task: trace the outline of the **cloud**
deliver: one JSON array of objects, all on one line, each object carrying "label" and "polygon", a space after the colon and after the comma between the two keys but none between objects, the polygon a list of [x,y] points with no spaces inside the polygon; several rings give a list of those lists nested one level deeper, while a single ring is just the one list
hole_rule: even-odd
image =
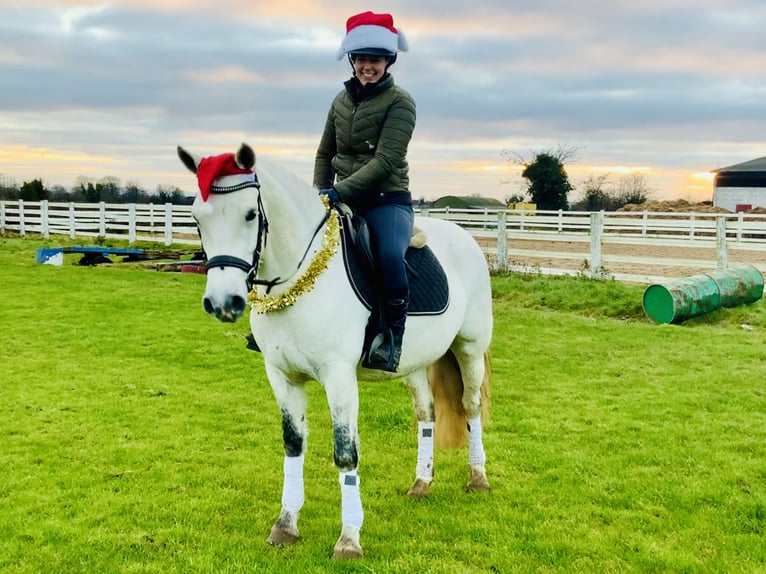
[{"label": "cloud", "polygon": [[[371,8],[391,12],[408,37],[412,51],[402,54],[393,70],[397,82],[412,93],[418,104],[418,125],[411,148],[413,174],[430,196],[460,185],[478,194],[478,185],[494,188],[502,149],[531,150],[566,144],[582,149],[581,161],[588,164],[653,166],[656,174],[686,169],[691,173],[766,155],[766,83],[761,64],[766,42],[766,6],[759,0],[646,0],[639,5],[632,2],[481,0],[475,2],[395,0]],[[173,175],[177,160],[172,151],[178,142],[193,148],[236,146],[242,137],[280,155],[309,178],[314,151],[329,103],[351,71],[346,62],[334,60],[349,9],[334,2],[145,0],[94,2],[86,0],[27,0],[23,3],[0,2],[1,160],[6,163],[13,149],[48,149],[65,178],[74,166],[89,171],[120,168],[122,179],[151,178],[150,187]],[[25,155],[23,162],[0,164],[0,172],[32,177],[43,167]],[[112,164],[82,159],[112,157]],[[665,193],[684,193],[667,182]]]}]

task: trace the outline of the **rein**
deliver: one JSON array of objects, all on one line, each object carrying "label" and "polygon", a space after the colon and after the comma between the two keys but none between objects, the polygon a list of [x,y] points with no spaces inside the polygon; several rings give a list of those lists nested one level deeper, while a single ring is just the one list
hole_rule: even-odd
[{"label": "rein", "polygon": [[[309,249],[319,231],[326,222],[325,230],[322,240],[322,246],[302,275],[295,280],[286,290],[274,296],[266,294],[260,295],[255,289],[251,289],[247,300],[251,305],[252,309],[259,313],[265,313],[282,310],[292,305],[303,295],[312,290],[317,279],[322,272],[326,270],[340,243],[340,218],[336,209],[330,209],[328,199],[321,197],[327,211],[309,243]],[[301,261],[303,262],[308,252],[308,247]],[[283,284],[287,280],[279,282]]]},{"label": "rein", "polygon": [[[322,228],[328,220],[330,216],[330,212],[328,209],[320,221],[311,237],[305,250],[294,271],[288,278],[284,279],[280,277],[270,280],[263,280],[253,277],[251,284],[247,285],[250,290],[255,285],[263,285],[267,287],[266,294],[268,294],[274,286],[284,284],[292,278],[304,262],[313,243]],[[257,264],[254,264],[253,275],[257,272]],[[259,210],[261,208],[259,196]],[[255,248],[259,251],[259,245]],[[264,247],[265,245],[265,234],[264,236]],[[260,235],[259,237],[259,244],[260,242]]]}]

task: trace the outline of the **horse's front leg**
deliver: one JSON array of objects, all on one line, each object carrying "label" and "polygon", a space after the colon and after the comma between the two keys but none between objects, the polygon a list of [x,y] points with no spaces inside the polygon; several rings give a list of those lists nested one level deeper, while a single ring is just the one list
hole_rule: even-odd
[{"label": "horse's front leg", "polygon": [[434,476],[434,403],[433,394],[430,388],[426,370],[422,369],[405,377],[405,382],[411,394],[414,412],[418,422],[418,454],[415,480],[407,494],[412,497],[424,497],[430,493],[430,486]]},{"label": "horse's front leg", "polygon": [[358,450],[359,441],[358,430],[358,390],[355,369],[347,369],[341,372],[337,370],[323,381],[325,387],[332,418],[334,439],[334,461],[338,469],[341,492],[341,508],[342,528],[340,536],[334,548],[333,557],[337,559],[350,559],[361,558],[363,554],[359,538],[364,516],[360,493],[360,480],[357,472],[359,459]]},{"label": "horse's front leg", "polygon": [[298,522],[299,514],[304,502],[303,466],[306,437],[306,419],[307,398],[303,384],[290,383],[280,372],[270,372],[267,366],[269,380],[281,410],[284,451],[284,468],[281,512],[271,531],[267,541],[274,545],[285,545],[294,543],[299,537]]}]

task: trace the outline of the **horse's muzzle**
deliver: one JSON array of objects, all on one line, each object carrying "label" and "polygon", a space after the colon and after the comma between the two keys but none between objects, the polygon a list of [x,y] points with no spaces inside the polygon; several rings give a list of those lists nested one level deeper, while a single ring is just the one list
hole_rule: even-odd
[{"label": "horse's muzzle", "polygon": [[242,297],[238,295],[228,296],[222,305],[216,305],[210,297],[203,297],[203,307],[206,313],[215,317],[223,322],[234,322],[244,314],[246,307],[246,300]]}]

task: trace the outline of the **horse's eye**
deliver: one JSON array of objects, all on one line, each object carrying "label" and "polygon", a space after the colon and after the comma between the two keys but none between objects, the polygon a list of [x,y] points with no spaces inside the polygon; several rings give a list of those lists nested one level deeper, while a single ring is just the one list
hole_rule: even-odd
[{"label": "horse's eye", "polygon": [[250,209],[247,214],[245,218],[247,222],[253,221],[256,217],[257,213],[254,209]]}]

